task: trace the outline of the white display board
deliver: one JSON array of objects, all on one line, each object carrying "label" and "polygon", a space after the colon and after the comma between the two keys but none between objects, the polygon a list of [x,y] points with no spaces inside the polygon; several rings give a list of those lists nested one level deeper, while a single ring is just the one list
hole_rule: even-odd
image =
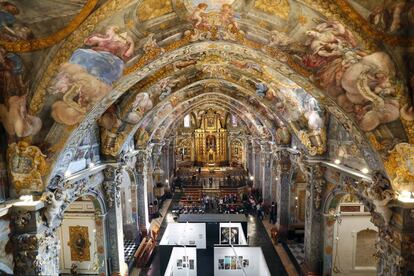
[{"label": "white display board", "polygon": [[226,244],[243,245],[247,245],[247,243],[241,223],[220,223],[219,226],[219,244]]},{"label": "white display board", "polygon": [[244,275],[249,276],[271,276],[261,248],[259,247],[227,247],[214,247],[214,276],[228,276],[235,275],[240,276]]},{"label": "white display board", "polygon": [[165,232],[160,242],[160,245],[188,245],[195,246],[200,249],[206,249],[206,228],[205,223],[170,223],[167,227]]},{"label": "white display board", "polygon": [[192,247],[191,248],[185,247],[187,248],[181,247],[174,247],[172,251],[170,259],[165,272],[164,276],[197,276],[197,263],[196,248]]}]

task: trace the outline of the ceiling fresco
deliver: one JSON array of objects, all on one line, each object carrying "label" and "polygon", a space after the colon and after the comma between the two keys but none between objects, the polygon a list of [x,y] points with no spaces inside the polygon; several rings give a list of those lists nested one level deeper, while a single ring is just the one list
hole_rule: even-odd
[{"label": "ceiling fresco", "polygon": [[[372,32],[380,32],[387,36],[402,36],[399,30],[392,30],[400,3],[386,3],[378,9],[372,1],[338,1],[327,5],[326,1],[260,0],[145,0],[139,1],[115,0],[99,3],[91,1],[56,1],[56,6],[47,9],[45,1],[37,0],[27,5],[36,5],[36,9],[21,12],[17,3],[3,6],[2,10],[5,20],[10,20],[9,31],[39,19],[39,25],[34,24],[29,42],[23,45],[21,39],[14,41],[0,41],[1,90],[0,105],[0,119],[8,136],[10,158],[20,156],[29,147],[36,148],[37,158],[52,165],[42,171],[38,191],[42,190],[56,170],[66,151],[77,147],[93,123],[100,124],[101,145],[112,145],[108,152],[115,156],[134,135],[141,144],[154,139],[164,139],[177,119],[204,103],[223,108],[240,116],[251,131],[264,139],[280,141],[275,135],[282,127],[295,136],[312,156],[322,156],[329,150],[327,133],[329,117],[333,117],[346,131],[370,169],[384,170],[398,190],[414,176],[414,171],[403,158],[398,159],[397,153],[414,142],[414,113],[406,74],[406,64],[398,63],[397,52],[387,51],[394,45],[404,46],[408,41],[390,40],[379,41],[363,30],[364,24],[351,19],[358,15],[369,21],[374,11],[383,10],[387,25],[382,29],[374,22]],[[35,74],[31,74],[30,65],[22,56],[22,52],[49,47],[44,44],[34,44],[31,39],[45,39],[51,45],[63,40],[59,49],[50,52],[45,66]],[[12,177],[16,192],[23,190],[30,176],[14,173]],[[401,29],[409,25],[410,9],[408,3],[401,13]],[[61,21],[48,28],[43,27],[55,20],[53,16],[60,9],[65,15]],[[47,17],[36,19],[45,9],[51,12]],[[386,21],[385,11],[393,11],[391,21]],[[65,35],[48,39],[61,30],[65,30]],[[90,12],[84,19],[74,16]],[[22,168],[14,167],[11,171],[17,172]],[[400,172],[394,169],[401,165]],[[116,150],[112,144],[116,140]]]},{"label": "ceiling fresco", "polygon": [[368,0],[348,0],[348,3],[366,20],[376,29],[383,32],[400,35],[406,35],[407,31],[411,37],[413,35],[412,28],[414,25],[414,3],[410,3],[410,1],[400,0],[397,1],[393,0],[384,1]]},{"label": "ceiling fresco", "polygon": [[28,0],[12,1],[2,1],[0,4],[0,19],[2,23],[0,29],[0,45],[11,51],[23,52],[41,49],[54,45],[71,34],[96,7],[99,0],[80,0],[68,1],[56,0],[52,1],[38,0]]}]

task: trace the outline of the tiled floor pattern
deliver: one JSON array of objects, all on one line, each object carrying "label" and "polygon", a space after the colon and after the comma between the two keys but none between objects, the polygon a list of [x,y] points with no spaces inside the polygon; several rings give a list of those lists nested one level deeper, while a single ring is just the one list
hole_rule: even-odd
[{"label": "tiled floor pattern", "polygon": [[304,245],[303,243],[291,242],[289,241],[287,244],[291,252],[296,259],[299,265],[302,265],[304,261]]},{"label": "tiled floor pattern", "polygon": [[128,240],[124,241],[124,253],[125,261],[128,265],[132,259],[135,252],[139,245],[140,244],[136,244],[135,241],[131,240]]}]

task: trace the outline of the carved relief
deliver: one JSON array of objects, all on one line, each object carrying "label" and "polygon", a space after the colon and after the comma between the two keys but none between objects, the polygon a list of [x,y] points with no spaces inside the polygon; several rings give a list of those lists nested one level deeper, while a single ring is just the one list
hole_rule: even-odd
[{"label": "carved relief", "polygon": [[114,207],[115,202],[118,207],[120,206],[120,192],[122,181],[122,174],[120,169],[118,168],[110,167],[104,171],[105,178],[105,182],[103,184],[103,188],[105,196],[106,201],[108,205],[108,209]]},{"label": "carved relief", "polygon": [[29,145],[27,142],[20,141],[22,142],[11,144],[8,149],[9,168],[11,173],[13,183],[17,194],[21,194],[26,192],[41,191],[44,189],[43,184],[42,177],[45,173],[47,164],[46,163],[45,156],[38,147]]},{"label": "carved relief", "polygon": [[372,217],[372,221],[378,228],[383,228],[388,226],[392,215],[392,210],[388,207],[388,203],[392,200],[396,198],[396,193],[392,190],[391,185],[389,181],[382,173],[378,171],[374,171],[372,175],[372,181],[361,180],[357,182],[350,178],[345,180],[346,187],[345,188],[349,193],[354,194],[368,207],[371,213]]},{"label": "carved relief", "polygon": [[25,227],[30,221],[32,217],[30,212],[28,211],[18,211],[13,215],[15,224],[17,228],[21,229]]},{"label": "carved relief", "polygon": [[319,165],[316,165],[312,167],[311,181],[313,190],[314,190],[313,197],[315,208],[318,209],[320,208],[321,204],[323,189],[324,186],[326,182],[324,178],[324,171],[323,167]]}]

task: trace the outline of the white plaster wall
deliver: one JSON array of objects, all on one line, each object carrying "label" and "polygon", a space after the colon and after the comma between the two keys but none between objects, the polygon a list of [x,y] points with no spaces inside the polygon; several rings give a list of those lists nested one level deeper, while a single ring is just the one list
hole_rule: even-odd
[{"label": "white plaster wall", "polygon": [[65,214],[62,224],[59,230],[59,235],[61,247],[60,260],[60,272],[69,273],[72,265],[69,243],[69,226],[84,226],[88,227],[88,232],[90,244],[90,261],[78,262],[78,274],[98,274],[97,267],[98,258],[96,250],[97,246],[96,232],[96,228],[93,203],[89,201],[76,201],[71,204],[68,210]]},{"label": "white plaster wall", "polygon": [[[259,247],[214,247],[214,276],[240,276],[244,275],[251,276],[271,276],[261,248]],[[219,259],[223,259],[227,256],[243,257],[243,259],[249,260],[249,265],[243,268],[246,274],[243,273],[242,269],[227,269],[223,270],[218,268],[219,264]]]},{"label": "white plaster wall", "polygon": [[[367,276],[376,275],[376,267],[372,267],[367,269],[363,269],[355,267],[355,257],[356,239],[358,231],[369,229],[377,231],[379,230],[370,221],[371,217],[369,213],[356,213],[346,214],[342,213],[342,220],[341,224],[336,223],[334,230],[333,267],[336,265],[340,270],[340,272],[332,272],[332,275],[340,275]],[[338,252],[337,260],[335,264],[335,256]],[[376,245],[372,244],[373,248]]]},{"label": "white plaster wall", "polygon": [[[197,259],[196,248],[195,248],[174,247],[170,257],[170,259],[165,273],[164,276],[197,276]],[[188,257],[189,260],[194,260],[194,269],[190,269],[190,267],[182,268],[183,267],[178,268],[177,265],[177,259],[183,259],[183,255],[184,256]]]}]

